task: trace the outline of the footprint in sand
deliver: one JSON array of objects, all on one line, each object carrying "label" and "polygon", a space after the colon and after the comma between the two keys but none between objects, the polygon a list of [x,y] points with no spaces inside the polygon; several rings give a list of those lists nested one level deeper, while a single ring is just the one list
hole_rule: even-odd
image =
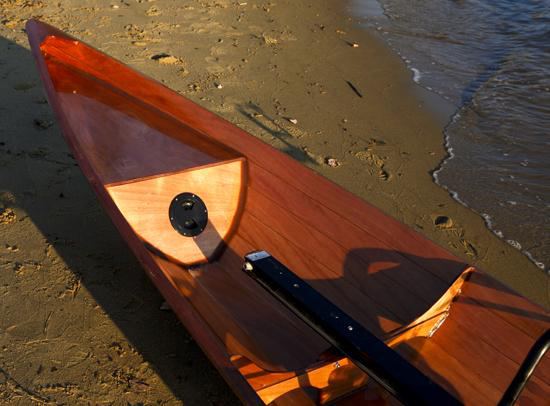
[{"label": "footprint in sand", "polygon": [[435,226],[440,229],[449,229],[453,226],[453,222],[452,219],[446,216],[442,215],[437,215],[439,216],[435,216],[433,221]]},{"label": "footprint in sand", "polygon": [[374,176],[383,181],[390,181],[392,177],[389,171],[385,168],[386,162],[386,157],[379,154],[375,151],[377,147],[386,145],[386,143],[381,140],[371,139],[366,149],[355,153],[355,156],[361,160],[366,162],[369,167],[369,173]]},{"label": "footprint in sand", "polygon": [[26,91],[36,86],[36,84],[31,82],[22,82],[14,85],[13,88],[18,91]]},{"label": "footprint in sand", "polygon": [[218,63],[219,62],[219,58],[215,56],[209,56],[205,58],[205,61],[208,65],[205,69],[208,73],[213,74],[219,74],[223,73],[226,69],[225,67]]},{"label": "footprint in sand", "polygon": [[463,251],[467,256],[474,258],[478,256],[478,252],[474,245],[464,237],[464,230],[461,228],[457,228],[451,217],[443,215],[432,215],[431,217],[436,228],[440,230],[448,231],[453,231],[459,238],[458,242],[460,242],[458,246],[454,244],[452,246]]},{"label": "footprint in sand", "polygon": [[155,6],[151,6],[145,13],[146,15],[150,17],[157,16],[161,15],[163,13]]}]

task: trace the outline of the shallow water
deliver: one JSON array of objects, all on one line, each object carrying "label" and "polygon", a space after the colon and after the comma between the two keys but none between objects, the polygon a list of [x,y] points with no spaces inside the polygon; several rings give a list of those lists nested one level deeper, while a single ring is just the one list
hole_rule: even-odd
[{"label": "shallow water", "polygon": [[449,157],[434,174],[435,180],[450,191],[455,198],[473,209],[484,217],[488,226],[499,236],[526,254],[544,271],[550,262],[550,0],[537,1],[517,0],[443,0],[439,1],[417,0],[354,0],[351,11],[364,18],[365,24],[377,30],[399,54],[412,71],[413,79],[424,87],[441,95],[456,106],[456,111],[445,131]]}]

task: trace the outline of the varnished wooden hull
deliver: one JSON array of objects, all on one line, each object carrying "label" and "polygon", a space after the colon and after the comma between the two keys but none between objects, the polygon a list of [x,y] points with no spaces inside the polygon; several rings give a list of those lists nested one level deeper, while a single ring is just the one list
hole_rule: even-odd
[{"label": "varnished wooden hull", "polygon": [[[370,388],[353,396],[354,403],[380,394],[363,373],[332,350],[329,345],[239,271],[244,254],[259,249],[268,251],[466,404],[493,404],[499,399],[531,345],[550,325],[548,313],[388,216],[271,147],[156,82],[43,23],[31,20],[26,27],[51,106],[83,171],[120,232],[168,303],[241,399],[247,403],[284,402],[294,396],[323,403],[342,398],[367,384]],[[209,210],[209,223],[201,234],[193,238],[182,236],[171,226],[167,211],[172,199],[181,192],[194,192],[204,200]],[[522,396],[542,405],[550,393],[550,362],[543,362]]]}]

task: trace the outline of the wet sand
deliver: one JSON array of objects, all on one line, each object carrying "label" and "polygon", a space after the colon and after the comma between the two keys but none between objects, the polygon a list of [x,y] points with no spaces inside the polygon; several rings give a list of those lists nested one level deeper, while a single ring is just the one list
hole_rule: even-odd
[{"label": "wet sand", "polygon": [[238,401],[172,313],[161,309],[164,303],[103,212],[65,144],[42,90],[23,28],[26,20],[35,15],[152,77],[294,157],[544,306],[549,307],[548,278],[521,254],[489,232],[480,217],[458,204],[433,182],[430,174],[444,157],[441,115],[432,113],[431,101],[420,94],[404,64],[379,41],[357,27],[336,1],[297,2],[195,1],[89,1],[32,2],[0,0],[0,203],[0,402],[10,403],[143,404],[230,404]]}]

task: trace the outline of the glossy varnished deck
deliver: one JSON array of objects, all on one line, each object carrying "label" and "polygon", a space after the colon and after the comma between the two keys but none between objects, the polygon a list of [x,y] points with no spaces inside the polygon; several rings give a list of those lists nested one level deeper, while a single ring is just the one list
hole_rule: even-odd
[{"label": "glossy varnished deck", "polygon": [[[390,339],[424,313],[442,297],[469,266],[400,223],[236,127],[159,84],[44,24],[32,22],[27,25],[33,51],[51,104],[83,170],[115,224],[168,302],[237,393],[247,402],[274,400],[296,386],[309,386],[329,389],[313,391],[316,400],[326,400],[366,383],[366,377],[342,359],[342,370],[334,365],[338,358],[327,344],[240,272],[244,253],[264,248],[382,339]],[[407,336],[394,347],[461,400],[471,404],[494,404],[510,381],[531,344],[550,326],[548,313],[477,270],[466,283],[452,291],[459,294],[447,314],[448,302],[432,315],[444,322],[431,338]],[[243,162],[243,173],[228,194],[223,170],[209,176],[200,193],[230,208],[204,239],[188,240],[174,232],[173,246],[196,244],[187,250],[173,250],[155,239],[158,229],[146,235],[139,214],[148,198],[153,206],[160,196],[188,191],[184,175],[207,168],[221,168],[231,162]],[[539,368],[522,397],[542,404],[550,393],[550,363],[547,359]],[[364,391],[354,396],[354,401],[366,399]],[[113,193],[124,189],[124,199]],[[169,227],[161,233],[173,232]]]}]

